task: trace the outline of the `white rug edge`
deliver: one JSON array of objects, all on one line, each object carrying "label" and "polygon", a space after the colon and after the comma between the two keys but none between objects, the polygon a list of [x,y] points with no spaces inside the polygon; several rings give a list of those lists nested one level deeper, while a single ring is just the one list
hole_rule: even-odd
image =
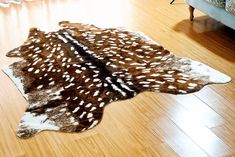
[{"label": "white rug edge", "polygon": [[12,81],[23,96],[27,101],[28,96],[27,98],[27,94],[25,94],[23,85],[22,80],[18,78],[13,75],[13,71],[10,66],[9,64],[8,66],[6,66],[1,69]]}]

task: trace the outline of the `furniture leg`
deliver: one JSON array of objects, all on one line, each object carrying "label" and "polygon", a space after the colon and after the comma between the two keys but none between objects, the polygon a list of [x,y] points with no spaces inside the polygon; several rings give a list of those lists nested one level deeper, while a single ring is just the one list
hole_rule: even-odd
[{"label": "furniture leg", "polygon": [[169,3],[171,4],[176,0],[173,0]]},{"label": "furniture leg", "polygon": [[191,6],[189,6],[190,18],[191,21],[193,21],[194,15],[193,15],[195,8]]}]

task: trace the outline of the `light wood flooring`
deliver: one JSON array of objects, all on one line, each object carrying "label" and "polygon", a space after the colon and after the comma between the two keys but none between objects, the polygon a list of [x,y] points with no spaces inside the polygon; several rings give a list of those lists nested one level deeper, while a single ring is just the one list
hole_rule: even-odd
[{"label": "light wood flooring", "polygon": [[[0,157],[52,157],[57,156],[71,157],[69,156],[96,157],[104,156],[111,157],[123,157],[127,156],[136,157],[173,157],[177,156],[188,157],[200,157],[235,156],[235,81],[224,85],[209,85],[197,93],[186,95],[174,95],[155,93],[143,93],[130,100],[113,103],[106,107],[102,122],[94,129],[81,133],[67,133],[48,131],[39,134],[32,138],[24,140],[16,137],[15,131],[20,119],[28,105],[9,78],[1,70],[0,75]],[[36,0],[32,2],[25,2],[21,5],[13,5],[8,8],[0,8],[0,68],[16,60],[4,56],[6,52],[22,44],[26,38],[30,27],[36,27],[48,31],[57,29],[57,23],[62,20],[69,20],[75,22],[91,23],[104,27],[113,27],[122,26],[134,31],[141,31],[179,56],[189,57],[207,64],[229,75],[235,80],[235,31],[219,23],[195,9],[195,22],[188,21],[189,16],[188,7],[182,0],[177,0],[172,6],[168,0]]]}]

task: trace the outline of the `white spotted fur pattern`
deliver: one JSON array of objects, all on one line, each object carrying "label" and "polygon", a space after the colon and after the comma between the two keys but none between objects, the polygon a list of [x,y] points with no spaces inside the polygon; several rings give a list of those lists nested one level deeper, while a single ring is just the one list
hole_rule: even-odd
[{"label": "white spotted fur pattern", "polygon": [[61,29],[59,31],[46,33],[35,28],[31,29],[27,41],[21,46],[9,52],[6,56],[13,57],[21,57],[22,61],[14,63],[4,70],[7,75],[13,80],[29,103],[29,105],[20,123],[17,133],[18,137],[29,137],[43,130],[59,130],[67,132],[79,132],[95,127],[101,120],[104,107],[111,102],[131,98],[137,94],[146,91],[162,92],[176,94],[184,94],[194,92],[199,90],[205,85],[211,83],[223,83],[231,81],[229,77],[201,63],[185,58],[181,58],[174,55],[155,42],[140,33],[136,33],[121,29],[104,29],[89,25],[65,22],[60,22]]}]

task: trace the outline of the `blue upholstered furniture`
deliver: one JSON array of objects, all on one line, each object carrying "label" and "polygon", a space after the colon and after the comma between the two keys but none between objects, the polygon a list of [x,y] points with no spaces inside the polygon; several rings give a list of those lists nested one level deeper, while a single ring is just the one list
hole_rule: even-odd
[{"label": "blue upholstered furniture", "polygon": [[186,2],[189,6],[190,14],[190,19],[193,20],[193,14],[194,8],[195,8],[201,11],[209,16],[234,29],[235,31],[235,0],[186,0]]}]

